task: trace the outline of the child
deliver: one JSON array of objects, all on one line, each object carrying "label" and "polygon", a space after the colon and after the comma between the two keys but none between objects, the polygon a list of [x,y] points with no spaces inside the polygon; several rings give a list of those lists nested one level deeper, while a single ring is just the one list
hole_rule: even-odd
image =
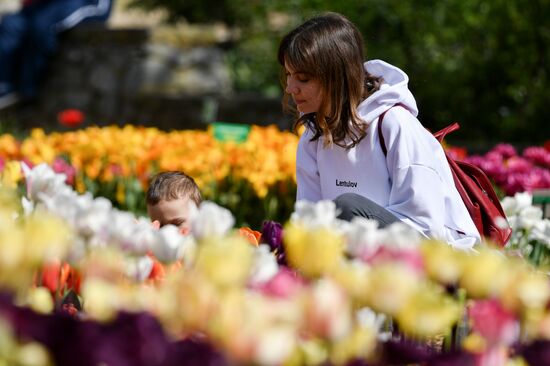
[{"label": "child", "polygon": [[[297,200],[308,200],[314,202],[327,199],[334,200],[342,218],[350,221],[355,215],[376,220],[383,226],[400,220],[428,237],[435,237],[461,248],[470,248],[480,240],[480,236],[455,186],[451,172],[440,143],[423,127],[417,118],[418,111],[415,99],[407,87],[408,77],[402,70],[381,60],[364,61],[362,36],[354,24],[340,14],[327,13],[309,20],[287,34],[281,41],[278,52],[278,60],[286,73],[283,83],[286,105],[290,108],[291,97],[299,113],[294,127],[305,126],[297,151],[296,171],[297,179]],[[387,157],[383,151],[377,130],[379,118],[386,111],[381,131],[387,150]]]},{"label": "child", "polygon": [[190,224],[191,205],[199,206],[202,200],[199,188],[193,178],[182,172],[173,171],[159,173],[153,178],[147,191],[146,198],[148,214],[154,224],[160,227],[169,224],[177,226],[182,234],[188,235],[191,227]]}]

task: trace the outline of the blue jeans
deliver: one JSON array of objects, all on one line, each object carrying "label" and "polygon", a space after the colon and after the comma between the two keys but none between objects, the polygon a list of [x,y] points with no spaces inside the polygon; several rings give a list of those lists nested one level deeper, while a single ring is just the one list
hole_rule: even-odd
[{"label": "blue jeans", "polygon": [[37,95],[37,85],[47,66],[48,61],[57,49],[59,33],[86,21],[105,21],[109,16],[112,5],[112,0],[47,0],[25,7],[18,12],[4,16],[0,22],[0,93],[4,90],[19,92],[23,97],[31,98]]},{"label": "blue jeans", "polygon": [[346,193],[337,197],[334,201],[339,212],[338,218],[346,221],[350,221],[357,216],[378,221],[380,229],[400,220],[390,212],[370,199],[354,193]]}]

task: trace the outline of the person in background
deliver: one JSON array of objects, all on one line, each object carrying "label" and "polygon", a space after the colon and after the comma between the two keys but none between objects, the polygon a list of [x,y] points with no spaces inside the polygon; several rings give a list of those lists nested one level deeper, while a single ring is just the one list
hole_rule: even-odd
[{"label": "person in background", "polygon": [[202,200],[201,194],[199,189],[193,178],[182,172],[178,171],[168,171],[159,173],[153,177],[146,194],[147,212],[155,227],[160,227],[170,224],[177,226],[182,234],[189,234],[191,227],[190,217],[192,208],[191,205],[199,206]]},{"label": "person in background", "polygon": [[23,0],[21,9],[17,12],[5,15],[0,19],[0,110],[16,103],[21,100],[29,100],[37,96],[37,91],[40,80],[43,76],[49,60],[57,50],[59,34],[84,22],[105,22],[110,15],[113,0]]},{"label": "person in background", "polygon": [[[297,199],[314,202],[333,199],[342,219],[349,220],[356,216],[377,220],[381,227],[400,221],[409,225],[425,236],[443,240],[456,247],[468,249],[481,240],[480,236],[455,186],[450,168],[441,145],[419,122],[416,102],[408,86],[408,76],[400,69],[381,60],[364,61],[363,38],[355,25],[342,15],[335,13],[326,13],[310,19],[287,34],[279,44],[278,59],[286,76],[283,80],[285,106],[292,109],[295,105],[298,113],[295,128],[305,126],[305,131],[300,138],[296,156]],[[379,138],[377,130],[381,115],[386,115],[380,131],[384,139]],[[388,150],[385,155],[382,145]]]}]

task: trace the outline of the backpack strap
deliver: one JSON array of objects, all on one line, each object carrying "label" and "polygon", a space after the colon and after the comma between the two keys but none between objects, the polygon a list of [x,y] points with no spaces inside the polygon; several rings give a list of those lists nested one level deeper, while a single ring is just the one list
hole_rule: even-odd
[{"label": "backpack strap", "polygon": [[434,137],[441,143],[447,134],[454,131],[459,129],[460,127],[459,123],[456,122],[444,128],[437,132],[433,133]]},{"label": "backpack strap", "polygon": [[387,150],[384,137],[382,131],[382,123],[385,115],[390,109],[394,107],[399,106],[407,110],[409,109],[402,103],[398,103],[389,108],[380,115],[378,121],[377,130],[379,138],[381,148],[384,154],[384,156],[387,156]]},{"label": "backpack strap", "polygon": [[379,116],[379,119],[377,127],[378,134],[381,148],[384,154],[384,156],[387,156],[387,149],[385,143],[384,137],[382,131],[382,125],[383,119],[386,113],[389,109],[385,111]]},{"label": "backpack strap", "polygon": [[[382,131],[382,124],[385,114],[392,108],[396,106],[400,106],[407,110],[409,109],[401,103],[398,103],[384,111],[379,117],[377,128],[380,144],[382,150],[385,156],[387,156],[387,150],[384,137]],[[460,127],[459,123],[456,122],[436,132],[432,135],[441,143],[447,134],[454,131],[458,130]]]}]

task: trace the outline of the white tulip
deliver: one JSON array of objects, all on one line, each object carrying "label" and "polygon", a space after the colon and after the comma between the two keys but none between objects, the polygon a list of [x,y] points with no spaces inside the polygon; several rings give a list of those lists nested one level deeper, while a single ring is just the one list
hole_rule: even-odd
[{"label": "white tulip", "polygon": [[330,200],[324,200],[314,203],[302,200],[295,203],[295,210],[292,214],[290,219],[294,222],[298,222],[312,229],[323,227],[334,227],[340,225],[337,218],[337,212],[335,203]]},{"label": "white tulip", "polygon": [[149,219],[142,217],[140,217],[134,225],[132,234],[133,238],[133,245],[132,252],[135,254],[145,254],[153,248],[157,239],[156,231],[153,227]]},{"label": "white tulip", "polygon": [[258,285],[264,283],[268,281],[276,275],[279,269],[276,258],[270,251],[269,245],[264,244],[260,244],[255,250],[253,259],[253,263],[251,269],[251,273],[249,279],[249,283],[253,285]]},{"label": "white tulip", "polygon": [[273,326],[265,330],[260,331],[257,337],[258,344],[257,342],[255,349],[255,360],[261,365],[279,365],[284,364],[284,361],[287,360],[292,353],[296,346],[297,340],[295,336],[297,331],[291,327],[285,326]]},{"label": "white tulip", "polygon": [[193,237],[182,235],[177,227],[173,225],[165,225],[157,231],[154,231],[156,238],[152,249],[153,253],[157,259],[163,262],[168,263],[176,261],[180,259],[185,255],[185,251],[192,245]]},{"label": "white tulip", "polygon": [[233,227],[235,220],[230,211],[210,201],[203,201],[197,211],[197,212],[192,215],[192,235],[199,239],[200,239],[210,236],[223,236]]},{"label": "white tulip", "polygon": [[533,195],[528,192],[519,192],[514,195],[517,204],[518,210],[519,211],[532,205],[532,196]]},{"label": "white tulip", "polygon": [[354,217],[345,232],[348,253],[355,257],[359,257],[366,253],[375,252],[382,243],[383,233],[378,229],[379,223],[375,220],[371,220],[360,217]]},{"label": "white tulip", "polygon": [[546,247],[550,249],[550,219],[546,219],[538,222],[534,224],[530,233],[530,239],[542,242]]},{"label": "white tulip", "polygon": [[136,220],[134,215],[128,212],[112,210],[110,215],[106,218],[110,221],[107,236],[110,240],[111,244],[117,245],[121,250],[128,252],[133,253],[135,244],[134,231],[135,233]]},{"label": "white tulip", "polygon": [[517,201],[514,197],[506,196],[500,202],[506,216],[509,217],[515,215],[519,212],[519,206]]},{"label": "white tulip", "polygon": [[126,257],[125,261],[126,266],[125,271],[127,276],[134,279],[139,282],[145,281],[149,276],[153,268],[154,263],[152,259],[148,256],[142,256],[138,257]]},{"label": "white tulip", "polygon": [[419,232],[408,225],[401,222],[395,222],[383,229],[382,231],[385,235],[383,239],[382,239],[385,245],[403,249],[417,247],[420,243],[423,238]]},{"label": "white tulip", "polygon": [[33,202],[25,197],[22,197],[21,199],[21,203],[23,210],[23,214],[26,216],[30,215],[34,210],[35,209],[34,204]]},{"label": "white tulip", "polygon": [[71,188],[65,184],[66,176],[63,174],[56,174],[47,164],[43,163],[36,166],[31,169],[22,161],[21,164],[26,181],[27,189],[27,196],[31,201],[38,202],[41,200],[41,196],[52,196],[57,192],[64,191]]},{"label": "white tulip", "polygon": [[375,312],[371,309],[367,307],[364,307],[357,310],[355,314],[358,322],[361,326],[366,327],[373,329],[377,331],[380,330],[383,325],[386,318],[385,314],[380,314]]},{"label": "white tulip", "polygon": [[542,210],[538,207],[533,206],[529,206],[522,209],[519,215],[519,221],[518,226],[524,228],[529,229],[542,219],[543,215]]}]

